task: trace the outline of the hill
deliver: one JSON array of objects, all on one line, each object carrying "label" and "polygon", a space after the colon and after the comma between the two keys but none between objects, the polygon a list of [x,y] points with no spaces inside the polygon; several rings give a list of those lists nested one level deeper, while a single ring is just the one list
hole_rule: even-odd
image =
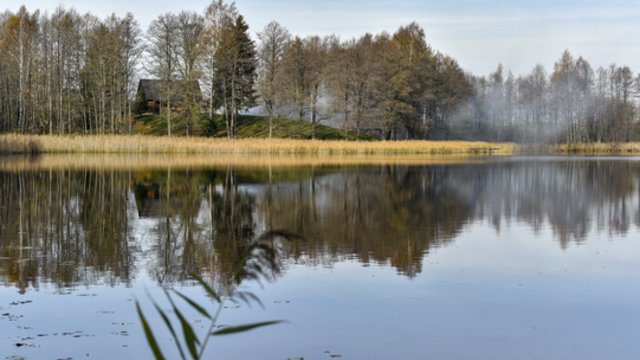
[{"label": "hill", "polygon": [[[269,134],[268,119],[260,116],[240,115],[236,128],[236,138],[268,138]],[[311,139],[311,124],[306,121],[283,119],[275,119],[273,137],[277,138],[298,139]],[[189,134],[193,136],[202,136],[223,138],[227,136],[224,118],[220,115],[215,115],[213,120],[203,116],[190,124]],[[167,124],[165,116],[146,114],[136,117],[133,128],[136,134],[151,135],[166,135]],[[320,140],[354,140],[358,138],[354,133],[319,124],[316,128],[316,138]],[[172,133],[179,136],[186,135],[187,123],[184,118],[177,116],[172,119]],[[361,135],[359,140],[375,140],[372,137]]]}]

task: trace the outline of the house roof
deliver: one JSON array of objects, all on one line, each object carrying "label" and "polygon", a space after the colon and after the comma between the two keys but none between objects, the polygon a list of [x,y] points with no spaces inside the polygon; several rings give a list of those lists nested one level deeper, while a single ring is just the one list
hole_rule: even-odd
[{"label": "house roof", "polygon": [[195,80],[191,81],[179,80],[170,81],[170,86],[167,86],[168,82],[163,80],[151,79],[141,79],[139,83],[138,92],[142,91],[145,98],[157,101],[160,101],[166,98],[166,89],[170,88],[171,90],[173,101],[179,101],[183,100],[185,94],[192,92],[194,92],[197,98],[201,100],[201,91],[199,82]]}]

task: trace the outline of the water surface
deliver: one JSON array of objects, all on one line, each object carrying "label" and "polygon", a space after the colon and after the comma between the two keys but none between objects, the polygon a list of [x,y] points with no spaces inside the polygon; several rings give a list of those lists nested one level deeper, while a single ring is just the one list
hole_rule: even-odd
[{"label": "water surface", "polygon": [[[211,359],[388,359],[393,358],[516,359],[636,359],[640,357],[640,191],[640,161],[635,158],[532,158],[477,159],[418,165],[394,164],[287,166],[225,164],[163,167],[159,158],[152,167],[126,166],[127,160],[117,166],[70,166],[3,162],[0,179],[0,358],[59,359],[150,358],[132,300],[139,298],[171,359],[177,356],[145,293],[162,300],[161,286],[178,289],[205,303],[207,299],[188,274],[200,273],[223,295],[239,289],[255,292],[265,307],[228,303],[222,313],[223,325],[285,318],[288,323],[249,333],[215,339],[210,348]],[[273,236],[282,271],[271,272],[261,284],[239,281],[234,271],[248,244],[273,231],[290,236]],[[185,307],[196,328],[203,330],[206,325]]]}]

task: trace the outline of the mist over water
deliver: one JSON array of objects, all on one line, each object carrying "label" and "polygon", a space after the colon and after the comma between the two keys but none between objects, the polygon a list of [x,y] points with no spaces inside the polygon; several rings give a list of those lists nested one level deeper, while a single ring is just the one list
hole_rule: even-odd
[{"label": "mist over water", "polygon": [[640,88],[640,81],[629,67],[613,64],[606,68],[593,69],[587,60],[581,57],[575,58],[566,50],[550,72],[541,65],[537,65],[529,74],[516,76],[499,65],[497,69],[487,77],[467,75],[474,91],[469,100],[460,104],[447,120],[446,126],[435,127],[433,133],[436,138],[446,137],[468,139],[483,139],[493,141],[515,141],[524,143],[593,142],[620,142],[638,140],[638,99],[636,95]]}]

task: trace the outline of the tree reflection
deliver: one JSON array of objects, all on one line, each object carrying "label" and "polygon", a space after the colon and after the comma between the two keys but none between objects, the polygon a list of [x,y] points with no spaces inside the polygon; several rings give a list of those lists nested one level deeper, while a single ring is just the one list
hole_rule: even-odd
[{"label": "tree reflection", "polygon": [[161,283],[188,282],[189,274],[198,273],[210,280],[221,293],[232,293],[240,282],[239,265],[255,247],[256,241],[268,241],[284,261],[282,266],[292,263],[329,266],[346,258],[368,264],[389,264],[410,278],[420,273],[425,255],[435,248],[449,244],[472,223],[486,222],[499,231],[513,222],[527,223],[537,233],[549,227],[562,248],[583,241],[595,232],[611,235],[625,235],[640,226],[640,165],[632,161],[499,161],[482,164],[413,167],[397,166],[328,168],[310,167],[297,170],[216,168],[205,171],[171,170],[145,172],[91,171],[77,170],[0,173],[0,279],[22,291],[48,281],[60,287],[100,283],[112,285],[129,282],[142,270]]},{"label": "tree reflection", "polygon": [[438,181],[445,181],[446,174],[438,171],[427,173],[389,166],[378,168],[369,168],[358,171],[350,170],[337,175],[300,181],[295,184],[279,185],[273,189],[269,201],[263,198],[260,202],[268,205],[260,207],[261,218],[269,218],[270,229],[286,229],[300,234],[306,241],[291,253],[297,261],[332,262],[346,256],[355,256],[364,263],[375,262],[392,264],[402,273],[412,276],[420,272],[422,259],[432,246],[439,246],[451,240],[461,229],[465,218],[469,216],[469,207],[457,200],[456,194],[446,187],[430,185]]},{"label": "tree reflection", "polygon": [[15,284],[22,293],[28,286],[39,287],[39,281],[54,282],[57,286],[66,287],[81,283],[104,282],[110,284],[130,281],[132,274],[132,262],[130,228],[127,209],[126,174],[107,172],[94,173],[78,171],[47,172],[0,173],[0,220],[0,254],[3,274],[7,281]]}]

